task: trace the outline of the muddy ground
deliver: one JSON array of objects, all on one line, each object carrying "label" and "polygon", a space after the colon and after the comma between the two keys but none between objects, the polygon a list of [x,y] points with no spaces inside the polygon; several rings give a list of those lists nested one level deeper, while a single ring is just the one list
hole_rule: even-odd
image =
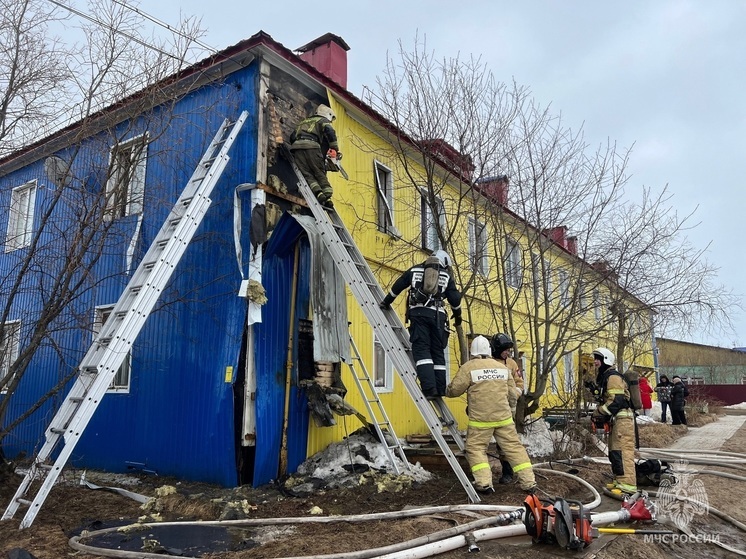
[{"label": "muddy ground", "polygon": [[[21,512],[12,520],[0,522],[0,557],[7,558],[11,549],[22,548],[40,559],[56,559],[74,556],[84,559],[94,556],[71,548],[67,540],[82,531],[135,523],[138,518],[168,521],[296,517],[348,515],[401,510],[410,507],[467,504],[463,488],[450,470],[427,467],[437,475],[430,481],[408,485],[384,484],[380,475],[369,471],[360,474],[356,485],[346,488],[317,490],[305,496],[294,496],[281,486],[228,489],[144,475],[129,479],[137,483],[124,488],[156,499],[144,508],[133,500],[108,491],[88,489],[78,484],[82,471],[66,471],[63,484],[54,487],[30,529],[18,530]],[[246,559],[313,556],[369,549],[411,539],[476,520],[464,514],[440,513],[422,517],[362,523],[345,522],[235,528],[210,530],[190,526],[161,532],[154,529],[125,534],[118,532],[104,538],[110,546],[124,550],[198,557]],[[722,557],[737,556],[708,543],[646,542],[641,535],[600,536],[589,548],[574,553],[551,546],[534,544],[526,537],[479,542],[482,558],[582,557],[636,559]],[[746,523],[746,507],[742,507],[745,482],[702,475],[710,505]],[[559,496],[588,501],[592,495],[569,478],[543,473],[536,477],[546,496]],[[702,516],[691,526],[704,534],[722,534],[722,540],[746,549],[746,537],[712,515]],[[641,428],[642,446],[664,446],[685,433],[685,428],[657,425]],[[608,480],[608,466],[553,464],[558,471],[573,471],[599,488]],[[495,493],[484,498],[483,502],[521,507],[525,496],[517,485],[500,485]],[[13,476],[0,482],[0,502],[4,510],[21,478]],[[729,439],[724,449],[741,453],[746,446],[746,426]],[[114,485],[116,479],[87,472],[87,479],[99,485]],[[466,547],[438,555],[442,559],[453,559],[467,554]],[[598,510],[618,510],[619,503],[607,498]]]}]

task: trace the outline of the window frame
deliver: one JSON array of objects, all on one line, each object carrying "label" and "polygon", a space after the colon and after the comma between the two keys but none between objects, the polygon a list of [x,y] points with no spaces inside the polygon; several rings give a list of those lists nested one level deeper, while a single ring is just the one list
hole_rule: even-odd
[{"label": "window frame", "polygon": [[570,275],[567,271],[563,269],[558,269],[558,277],[560,297],[560,303],[562,307],[567,307],[570,302]]},{"label": "window frame", "polygon": [[422,249],[433,252],[443,248],[437,233],[438,228],[444,231],[446,226],[445,215],[445,204],[443,198],[437,195],[434,195],[438,209],[437,216],[437,222],[432,215],[432,209],[428,201],[429,194],[427,188],[420,188],[420,213]]},{"label": "window frame", "polygon": [[[20,346],[20,340],[21,320],[11,320],[2,324],[2,333],[0,336],[0,381],[6,378],[10,372],[10,366],[18,357]],[[0,390],[0,394],[7,394],[7,386]],[[10,336],[6,333],[10,330]],[[3,358],[8,354],[9,358]]]},{"label": "window frame", "polygon": [[522,253],[520,245],[516,240],[507,235],[506,240],[505,271],[505,276],[507,285],[519,290],[522,286]]},{"label": "window frame", "polygon": [[573,353],[567,353],[563,355],[564,381],[564,386],[565,394],[569,395],[573,394],[576,388],[575,378],[574,355]]},{"label": "window frame", "polygon": [[[143,214],[145,185],[147,166],[147,154],[149,142],[149,133],[144,133],[118,143],[110,149],[109,158],[109,175],[105,187],[105,215],[106,219],[113,220],[132,215],[138,215]],[[129,154],[127,168],[122,171],[123,163],[117,157],[126,150]],[[127,178],[126,188],[122,183],[123,178]],[[134,147],[141,145],[141,149],[138,153]],[[129,172],[129,176],[124,175]]]},{"label": "window frame", "polygon": [[[379,231],[397,237],[401,236],[395,224],[394,197],[393,193],[394,187],[394,177],[392,169],[380,161],[374,159],[373,163],[374,179],[376,190],[376,206],[377,210],[376,219],[376,224]],[[386,174],[382,177],[379,175],[379,171]]]},{"label": "window frame", "polygon": [[[393,363],[384,351],[382,345],[373,332],[373,384],[377,393],[392,393],[394,388],[393,385],[394,370]],[[383,366],[383,370],[381,370],[381,365],[380,356],[383,356],[384,361]],[[383,376],[383,384],[379,386],[378,381]]]},{"label": "window frame", "polygon": [[[5,248],[6,253],[11,252],[26,247],[30,245],[33,232],[35,207],[35,202],[37,190],[37,180],[34,179],[12,189],[8,214],[8,221],[6,233]],[[18,201],[24,193],[26,196],[24,202]],[[24,208],[18,208],[22,203]]]},{"label": "window frame", "polygon": [[468,219],[469,260],[471,269],[474,273],[478,273],[484,277],[488,277],[489,273],[488,239],[487,230],[487,225],[471,215]]},{"label": "window frame", "polygon": [[[132,351],[130,348],[122,363],[112,379],[111,383],[107,389],[107,393],[129,393],[131,385],[132,367]],[[95,341],[109,317],[110,317],[115,305],[97,305],[94,309],[94,320],[92,332],[93,337],[93,341]],[[116,382],[123,377],[127,380],[125,381]]]}]

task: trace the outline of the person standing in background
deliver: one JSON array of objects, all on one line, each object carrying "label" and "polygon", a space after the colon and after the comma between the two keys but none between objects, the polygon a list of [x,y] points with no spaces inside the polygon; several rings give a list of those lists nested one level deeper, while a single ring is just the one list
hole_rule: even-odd
[{"label": "person standing in background", "polygon": [[671,402],[673,385],[666,374],[661,374],[660,379],[655,389],[658,396],[658,399],[661,404],[661,422],[666,424],[667,410]]},{"label": "person standing in background", "polygon": [[643,415],[647,416],[651,416],[652,404],[652,400],[651,395],[653,394],[653,390],[648,381],[647,377],[641,375],[639,381],[639,387],[641,398],[642,403]]}]

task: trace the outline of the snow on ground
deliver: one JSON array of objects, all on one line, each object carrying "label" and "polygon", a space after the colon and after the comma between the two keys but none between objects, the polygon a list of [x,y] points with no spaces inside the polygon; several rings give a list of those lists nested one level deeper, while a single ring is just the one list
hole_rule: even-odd
[{"label": "snow on ground", "polygon": [[[348,478],[358,479],[360,471],[354,472],[351,464],[359,466],[359,470],[368,469],[391,471],[391,466],[386,451],[386,447],[365,431],[354,433],[341,442],[332,443],[325,449],[309,458],[298,467],[298,474],[324,480],[328,483],[330,487],[344,485]],[[418,464],[410,466],[407,475],[419,482],[430,480],[433,475]],[[398,457],[393,456],[402,471],[406,469],[403,463]]]},{"label": "snow on ground", "polygon": [[530,457],[535,458],[543,458],[551,456],[558,452],[568,454],[578,453],[582,452],[582,446],[578,443],[569,440],[566,434],[562,429],[552,430],[547,422],[540,418],[525,425],[524,433],[519,434],[520,441],[526,449]]},{"label": "snow on ground", "polygon": [[724,407],[731,409],[746,409],[746,402],[742,402],[742,403],[725,406]]}]

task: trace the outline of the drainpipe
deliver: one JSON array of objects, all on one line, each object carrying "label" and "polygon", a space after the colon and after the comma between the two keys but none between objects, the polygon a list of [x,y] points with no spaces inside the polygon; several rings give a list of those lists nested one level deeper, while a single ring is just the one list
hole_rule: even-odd
[{"label": "drainpipe", "polygon": [[300,245],[296,242],[294,257],[293,278],[290,296],[290,318],[286,364],[285,390],[284,397],[284,410],[281,447],[280,452],[280,459],[278,471],[278,477],[287,473],[288,436],[289,411],[290,403],[290,395],[292,379],[294,338],[295,324],[295,315],[297,296],[297,291]]}]

